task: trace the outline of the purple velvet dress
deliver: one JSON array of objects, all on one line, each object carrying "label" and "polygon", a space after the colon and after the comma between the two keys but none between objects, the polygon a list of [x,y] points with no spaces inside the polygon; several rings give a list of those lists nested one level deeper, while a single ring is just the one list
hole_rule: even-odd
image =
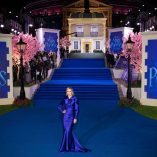
[{"label": "purple velvet dress", "polygon": [[79,106],[78,101],[76,97],[77,96],[72,96],[69,100],[69,98],[67,95],[61,102],[58,107],[59,110],[62,114],[63,110],[66,110],[66,113],[64,113],[63,118],[64,133],[63,136],[61,145],[59,151],[62,152],[72,151],[79,152],[84,152],[91,151],[88,149],[83,147],[79,142],[73,132],[73,127],[74,123],[73,122],[74,118],[78,119],[77,118],[79,110]]}]

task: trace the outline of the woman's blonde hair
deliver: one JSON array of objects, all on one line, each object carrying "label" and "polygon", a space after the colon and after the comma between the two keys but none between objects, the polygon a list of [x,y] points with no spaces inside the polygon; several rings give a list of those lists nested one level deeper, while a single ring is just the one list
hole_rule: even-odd
[{"label": "woman's blonde hair", "polygon": [[73,97],[74,95],[74,91],[72,87],[67,87],[66,90],[66,97],[67,95],[67,89],[70,89],[72,92]]}]

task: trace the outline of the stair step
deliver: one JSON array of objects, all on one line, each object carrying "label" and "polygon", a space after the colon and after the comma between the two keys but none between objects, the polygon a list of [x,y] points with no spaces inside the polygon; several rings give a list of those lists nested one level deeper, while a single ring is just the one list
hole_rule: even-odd
[{"label": "stair step", "polygon": [[47,101],[48,100],[60,100],[64,98],[66,93],[66,88],[69,86],[73,87],[75,93],[79,100],[113,100],[117,101],[119,100],[119,96],[117,86],[112,80],[112,76],[110,70],[104,66],[105,64],[104,59],[64,59],[64,60],[60,68],[55,70],[54,72],[51,80],[41,85],[34,96],[34,100],[38,101],[41,100]]}]

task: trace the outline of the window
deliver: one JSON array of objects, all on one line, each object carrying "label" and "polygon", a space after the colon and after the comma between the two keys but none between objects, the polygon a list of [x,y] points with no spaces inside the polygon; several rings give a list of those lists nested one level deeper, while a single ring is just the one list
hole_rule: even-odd
[{"label": "window", "polygon": [[83,29],[83,25],[77,25],[76,28],[77,35],[78,37],[82,37],[84,33],[82,32],[84,32]]},{"label": "window", "polygon": [[100,50],[100,41],[96,41],[96,49],[99,50]]},{"label": "window", "polygon": [[98,32],[98,25],[92,25],[91,28],[91,32]]},{"label": "window", "polygon": [[83,32],[83,26],[81,25],[77,25],[76,28],[76,32]]},{"label": "window", "polygon": [[78,49],[78,41],[74,41],[74,49]]},{"label": "window", "polygon": [[92,25],[91,28],[91,36],[94,37],[98,36],[98,25]]}]

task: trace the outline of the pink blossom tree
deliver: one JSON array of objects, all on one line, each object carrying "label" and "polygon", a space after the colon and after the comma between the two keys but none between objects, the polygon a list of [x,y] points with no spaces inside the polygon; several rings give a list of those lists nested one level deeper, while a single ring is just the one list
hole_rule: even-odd
[{"label": "pink blossom tree", "polygon": [[71,44],[71,42],[70,42],[68,37],[66,36],[60,39],[60,46],[63,48],[69,47]]},{"label": "pink blossom tree", "polygon": [[105,48],[108,49],[109,49],[109,41],[108,37],[105,41]]},{"label": "pink blossom tree", "polygon": [[25,52],[23,53],[23,57],[24,65],[27,61],[28,62],[34,57],[41,47],[40,41],[39,43],[37,39],[37,38],[32,36],[32,35],[25,34],[21,33],[22,34],[16,35],[12,38],[13,52],[13,59],[18,65],[20,62],[20,52],[19,52],[17,47],[16,45],[17,41],[18,43],[21,37],[23,41],[27,44]]},{"label": "pink blossom tree", "polygon": [[[130,55],[131,59],[131,64],[135,66],[135,69],[138,73],[141,69],[142,59],[142,37],[141,33],[131,33],[129,34],[130,36],[132,41],[136,42],[135,43],[133,47],[132,51]],[[129,38],[125,38],[124,36],[123,41],[123,54],[126,58],[128,57],[128,53],[127,49],[126,44],[125,44],[128,39]]]}]

